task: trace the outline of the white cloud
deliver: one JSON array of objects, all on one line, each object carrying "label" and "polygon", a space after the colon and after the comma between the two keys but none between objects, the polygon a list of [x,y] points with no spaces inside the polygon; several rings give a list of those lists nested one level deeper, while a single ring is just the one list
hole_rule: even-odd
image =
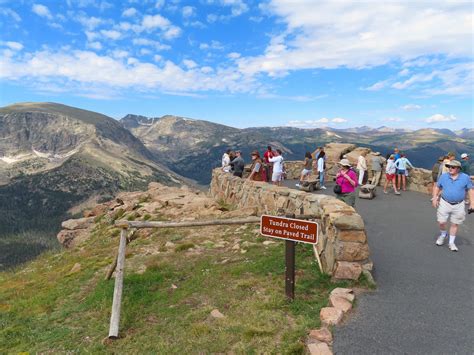
[{"label": "white cloud", "polygon": [[163,44],[157,41],[147,39],[143,38],[134,38],[131,42],[135,45],[148,46],[154,47],[157,50],[167,50],[171,48],[169,45]]},{"label": "white cloud", "polygon": [[97,41],[93,42],[89,42],[87,43],[87,47],[90,48],[97,50],[101,50],[103,48],[101,43]]},{"label": "white cloud", "polygon": [[41,17],[44,17],[51,20],[53,17],[51,13],[47,7],[41,4],[33,4],[32,9],[32,11],[36,14]]},{"label": "white cloud", "polygon": [[410,70],[406,68],[405,68],[399,72],[398,75],[401,76],[405,76],[409,74],[410,72]]},{"label": "white cloud", "polygon": [[366,88],[363,88],[363,90],[370,91],[378,91],[386,87],[387,83],[387,80],[383,80],[385,81],[380,81]]},{"label": "white cloud", "polygon": [[93,41],[101,36],[97,33],[89,31],[85,31],[85,34],[88,40],[89,41]]},{"label": "white cloud", "polygon": [[248,11],[249,9],[248,5],[244,1],[240,0],[207,0],[207,4],[219,5],[223,7],[230,7],[230,14],[226,15],[208,14],[207,18],[206,18],[209,23],[213,23],[219,21],[227,21],[232,18],[237,17]]},{"label": "white cloud", "polygon": [[122,16],[125,17],[132,17],[136,15],[137,14],[137,10],[136,9],[132,7],[133,8],[128,8],[122,12]]},{"label": "white cloud", "polygon": [[447,122],[455,121],[457,118],[453,115],[446,116],[441,114],[435,114],[425,119],[424,122],[430,123]]},{"label": "white cloud", "polygon": [[412,111],[421,109],[421,106],[416,104],[409,104],[402,106],[401,109],[407,111]]},{"label": "white cloud", "polygon": [[292,120],[288,122],[287,122],[286,126],[296,127],[301,128],[313,128],[326,126],[329,124],[336,124],[345,123],[349,121],[347,120],[339,117],[331,119],[329,118],[324,117],[316,120]]},{"label": "white cloud", "polygon": [[169,20],[158,14],[156,15],[148,15],[144,16],[142,21],[142,25],[145,30],[152,30],[156,28],[163,29],[164,29],[168,28],[171,24]]},{"label": "white cloud", "polygon": [[105,37],[114,40],[120,39],[122,35],[120,32],[113,30],[101,30],[100,33]]},{"label": "white cloud", "polygon": [[286,29],[280,33],[274,34],[264,54],[240,59],[240,70],[250,75],[261,72],[268,73],[279,71],[284,72],[303,69],[322,68],[330,69],[343,67],[355,69],[369,68],[395,62],[407,62],[423,56],[443,55],[451,58],[472,57],[471,37],[472,33],[472,11],[470,2],[385,2],[319,1],[315,12],[313,1],[299,1],[273,0],[265,7],[270,15],[277,15],[286,25]]},{"label": "white cloud", "polygon": [[182,10],[182,16],[185,18],[189,18],[196,15],[195,14],[196,9],[194,7],[190,6],[184,6]]},{"label": "white cloud", "polygon": [[7,41],[3,43],[5,44],[4,45],[15,51],[19,51],[23,49],[24,47],[21,43],[12,41]]},{"label": "white cloud", "polygon": [[11,18],[12,19],[17,22],[19,22],[21,21],[21,17],[14,11],[10,9],[6,8],[0,8],[0,15]]},{"label": "white cloud", "polygon": [[381,119],[381,121],[386,122],[403,122],[404,120],[404,119],[397,117],[389,117]]},{"label": "white cloud", "polygon": [[125,64],[122,58],[116,58],[87,51],[73,50],[53,52],[46,50],[14,58],[0,56],[0,78],[12,81],[20,81],[26,85],[37,86],[37,82],[46,81],[64,85],[64,90],[77,94],[81,93],[84,87],[93,87],[105,90],[112,89],[116,91],[134,89],[151,93],[167,91],[173,92],[190,93],[202,91],[223,91],[232,93],[243,92],[251,92],[257,90],[261,85],[257,80],[244,76],[233,68],[219,68],[207,71],[198,67],[184,69],[170,61],[160,61],[158,65],[141,62],[136,58],[128,58]]},{"label": "white cloud", "polygon": [[129,56],[129,52],[122,50],[116,50],[112,51],[112,56],[115,58],[125,58]]},{"label": "white cloud", "polygon": [[236,59],[241,57],[241,54],[236,52],[231,52],[233,53],[230,53],[226,56],[231,59]]},{"label": "white cloud", "polygon": [[192,69],[197,67],[197,63],[192,60],[185,59],[184,61],[183,59],[183,63],[188,69]]},{"label": "white cloud", "polygon": [[161,9],[163,6],[165,2],[164,0],[158,0],[157,2],[156,0],[155,7],[157,9]]},{"label": "white cloud", "polygon": [[199,48],[202,50],[206,50],[210,49],[217,50],[223,50],[224,48],[224,46],[218,41],[212,40],[211,43],[200,43]]},{"label": "white cloud", "polygon": [[103,19],[92,16],[92,17],[82,14],[77,17],[77,21],[83,25],[87,30],[91,31],[93,30],[100,25],[101,25],[107,22]]},{"label": "white cloud", "polygon": [[171,26],[170,28],[166,30],[163,36],[164,36],[164,38],[169,40],[180,36],[181,34],[181,30],[180,28],[175,26]]},{"label": "white cloud", "polygon": [[157,55],[156,53],[153,58],[155,62],[161,62],[163,58],[161,55]]}]

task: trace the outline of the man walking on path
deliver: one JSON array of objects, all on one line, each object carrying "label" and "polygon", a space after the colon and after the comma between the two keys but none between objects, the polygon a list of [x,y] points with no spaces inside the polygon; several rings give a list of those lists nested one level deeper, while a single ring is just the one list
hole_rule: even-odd
[{"label": "man walking on path", "polygon": [[381,177],[382,171],[382,166],[384,162],[383,158],[381,157],[380,152],[377,152],[373,154],[375,155],[372,159],[372,179],[371,183],[374,185],[378,186]]},{"label": "man walking on path", "polygon": [[444,244],[444,240],[447,235],[447,223],[449,218],[451,222],[449,232],[449,249],[452,251],[458,251],[455,241],[458,227],[465,219],[466,212],[464,205],[464,200],[468,191],[470,200],[470,209],[474,209],[474,192],[473,185],[469,176],[461,172],[461,163],[456,160],[451,160],[447,166],[449,172],[441,175],[434,187],[431,201],[434,208],[437,208],[437,219],[440,229],[440,235],[436,241],[436,245],[440,246]]},{"label": "man walking on path", "polygon": [[359,186],[363,184],[365,173],[366,175],[367,167],[367,163],[365,157],[367,153],[366,151],[362,152],[358,159],[357,169],[359,173],[358,182],[358,184]]}]

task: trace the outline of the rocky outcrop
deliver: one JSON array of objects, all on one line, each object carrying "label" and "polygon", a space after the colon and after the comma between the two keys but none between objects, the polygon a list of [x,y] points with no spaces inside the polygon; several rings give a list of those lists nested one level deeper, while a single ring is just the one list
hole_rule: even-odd
[{"label": "rocky outcrop", "polygon": [[217,200],[236,205],[240,208],[255,208],[259,214],[271,214],[276,215],[282,211],[286,214],[309,214],[317,216],[319,223],[319,241],[317,245],[317,250],[321,260],[323,271],[339,279],[357,279],[360,275],[364,264],[371,263],[369,257],[370,253],[364,228],[364,223],[362,219],[353,208],[331,196],[316,195],[283,187],[279,187],[264,183],[245,180],[223,172],[219,169],[214,169],[210,190],[211,196]]},{"label": "rocky outcrop", "polygon": [[[62,229],[57,236],[58,241],[66,248],[72,248],[77,246],[88,239],[96,226],[95,222],[102,219],[113,225],[116,219],[141,220],[160,220],[164,219],[178,221],[186,221],[215,218],[232,218],[256,215],[256,210],[251,208],[229,211],[227,207],[221,205],[201,191],[188,187],[170,187],[152,181],[148,186],[148,190],[144,191],[119,193],[115,199],[97,205],[92,209],[84,211],[84,218],[72,219],[62,222]],[[174,247],[169,241],[169,248]]]}]

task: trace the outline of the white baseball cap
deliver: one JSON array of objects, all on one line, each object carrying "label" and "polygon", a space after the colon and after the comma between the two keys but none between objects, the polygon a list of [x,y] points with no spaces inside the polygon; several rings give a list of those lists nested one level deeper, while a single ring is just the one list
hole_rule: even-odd
[{"label": "white baseball cap", "polygon": [[461,159],[463,159],[469,156],[467,153],[463,153],[462,155],[461,153]]}]

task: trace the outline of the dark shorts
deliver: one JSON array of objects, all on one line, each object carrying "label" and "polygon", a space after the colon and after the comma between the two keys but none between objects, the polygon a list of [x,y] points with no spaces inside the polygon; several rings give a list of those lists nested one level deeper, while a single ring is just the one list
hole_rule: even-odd
[{"label": "dark shorts", "polygon": [[405,175],[405,171],[407,170],[401,169],[397,169],[397,174],[400,175]]}]

